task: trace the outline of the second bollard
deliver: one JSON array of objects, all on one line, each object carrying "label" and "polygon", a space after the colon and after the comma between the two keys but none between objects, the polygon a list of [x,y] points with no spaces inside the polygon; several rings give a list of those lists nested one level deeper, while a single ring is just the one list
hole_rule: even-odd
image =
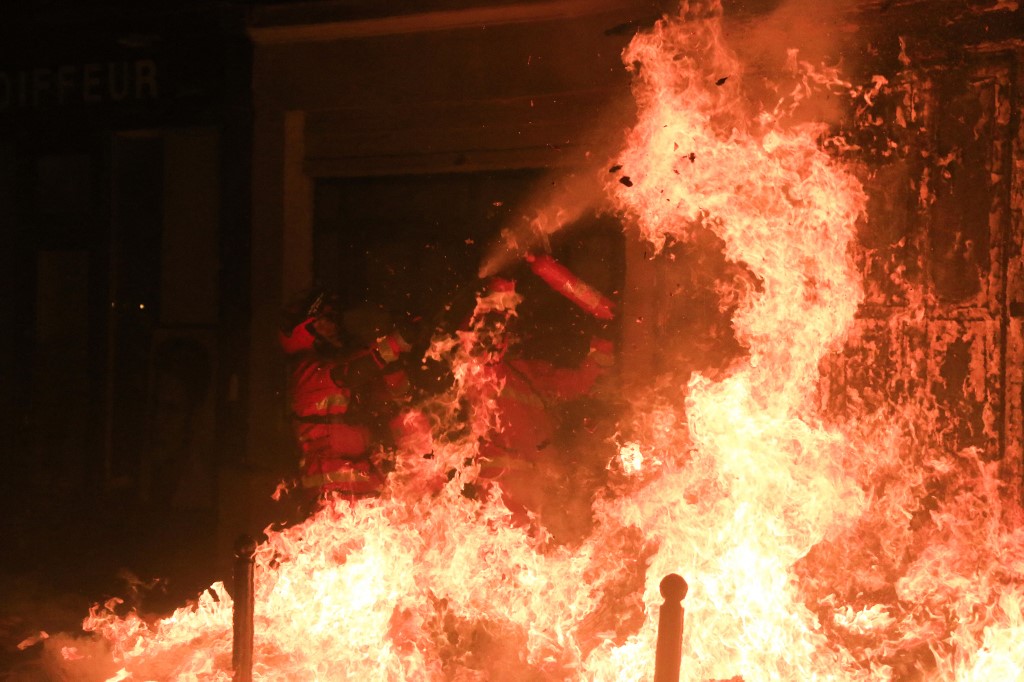
[{"label": "second bollard", "polygon": [[654,682],[679,682],[680,676],[684,611],[681,603],[688,590],[688,585],[682,577],[674,573],[666,576],[660,583],[660,591],[665,601],[660,610],[655,665]]}]

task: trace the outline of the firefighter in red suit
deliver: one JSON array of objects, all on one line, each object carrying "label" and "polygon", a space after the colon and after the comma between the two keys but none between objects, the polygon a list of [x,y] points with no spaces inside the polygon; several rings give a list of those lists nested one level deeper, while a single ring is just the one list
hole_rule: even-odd
[{"label": "firefighter in red suit", "polygon": [[[589,464],[581,461],[574,450],[577,443],[587,439],[591,415],[570,414],[570,408],[594,397],[599,383],[607,376],[614,362],[614,348],[606,333],[592,333],[583,361],[564,367],[544,358],[529,358],[509,351],[494,368],[505,385],[497,401],[503,427],[480,445],[480,479],[485,486],[497,481],[502,490],[504,502],[518,520],[526,520],[528,511],[542,516],[541,521],[551,531],[560,526],[570,536],[583,529],[589,516],[591,486],[580,480]],[[614,316],[613,304],[547,255],[528,258],[530,269],[555,291],[573,303],[602,330]],[[513,281],[497,279],[489,286],[515,288]],[[589,401],[588,412],[595,402]],[[557,498],[557,508],[551,503]]]},{"label": "firefighter in red suit", "polygon": [[410,401],[408,380],[400,360],[410,347],[398,332],[381,333],[370,346],[353,351],[345,341],[340,316],[327,296],[321,294],[307,309],[301,320],[280,334],[281,345],[292,361],[288,391],[291,421],[301,453],[298,483],[300,488],[321,498],[328,494],[353,501],[379,495],[384,485],[388,468],[386,450],[403,408]]}]

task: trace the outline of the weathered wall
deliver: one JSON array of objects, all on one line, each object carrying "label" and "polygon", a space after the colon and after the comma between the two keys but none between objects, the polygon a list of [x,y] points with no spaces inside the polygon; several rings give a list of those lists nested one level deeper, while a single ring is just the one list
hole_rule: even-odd
[{"label": "weathered wall", "polygon": [[968,447],[982,448],[988,459],[1000,459],[1004,479],[1019,493],[1022,477],[1021,456],[1022,314],[1024,310],[1020,166],[1020,45],[1011,29],[1021,21],[1016,8],[947,3],[942,23],[930,22],[915,3],[903,3],[887,26],[874,28],[876,53],[863,61],[863,77],[879,74],[887,77],[870,104],[863,101],[846,126],[858,148],[848,154],[860,162],[870,199],[868,219],[860,227],[856,258],[864,276],[866,298],[854,334],[843,357],[836,359],[830,407],[839,411],[858,405],[877,407],[888,401],[917,404],[931,410],[941,447],[952,453]]}]

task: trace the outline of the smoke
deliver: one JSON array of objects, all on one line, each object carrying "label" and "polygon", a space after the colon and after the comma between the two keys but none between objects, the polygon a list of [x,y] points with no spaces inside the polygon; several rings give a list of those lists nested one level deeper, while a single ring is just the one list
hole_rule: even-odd
[{"label": "smoke", "polygon": [[91,637],[66,633],[58,633],[50,638],[45,644],[38,667],[25,680],[47,680],[51,682],[99,682],[103,680],[115,679],[118,666],[112,661],[109,642]]},{"label": "smoke", "polygon": [[[531,252],[550,251],[550,241],[557,232],[578,220],[603,202],[603,189],[597,175],[597,166],[587,158],[582,168],[578,170],[553,172],[535,188],[520,206],[514,218],[500,230],[499,235],[487,251],[478,273],[481,278],[493,276],[521,261]],[[592,155],[603,160],[607,152]]]},{"label": "smoke", "polygon": [[[787,49],[799,49],[803,58],[813,63],[836,64],[842,60],[847,63],[853,53],[852,48],[859,29],[845,14],[852,4],[847,0],[781,0],[769,13],[754,16],[740,11],[732,12],[727,8],[723,16],[725,37],[749,69],[765,74],[777,74],[784,69]],[[858,36],[857,44],[863,42]]]},{"label": "smoke", "polygon": [[[860,59],[863,40],[857,25],[845,15],[850,3],[843,0],[783,0],[770,13],[754,17],[725,14],[724,19],[724,36],[744,66],[747,97],[761,109],[771,111],[780,100],[798,88],[809,72],[824,74],[835,68],[835,73],[849,74]],[[798,110],[790,112],[793,122],[814,122],[836,124],[844,117],[846,101],[826,91],[813,91],[807,91]]]}]

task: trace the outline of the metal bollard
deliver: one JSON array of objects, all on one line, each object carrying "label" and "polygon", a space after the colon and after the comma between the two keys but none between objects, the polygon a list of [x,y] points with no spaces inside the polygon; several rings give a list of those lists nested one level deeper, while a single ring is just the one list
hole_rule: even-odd
[{"label": "metal bollard", "polygon": [[243,534],[238,539],[235,546],[233,627],[232,665],[234,671],[233,682],[251,682],[252,676],[254,628],[254,558],[257,544],[253,538]]},{"label": "metal bollard", "polygon": [[654,682],[678,682],[680,677],[684,610],[681,603],[688,590],[688,585],[682,577],[674,573],[666,576],[660,583],[660,592],[665,600],[660,610],[655,665]]}]

